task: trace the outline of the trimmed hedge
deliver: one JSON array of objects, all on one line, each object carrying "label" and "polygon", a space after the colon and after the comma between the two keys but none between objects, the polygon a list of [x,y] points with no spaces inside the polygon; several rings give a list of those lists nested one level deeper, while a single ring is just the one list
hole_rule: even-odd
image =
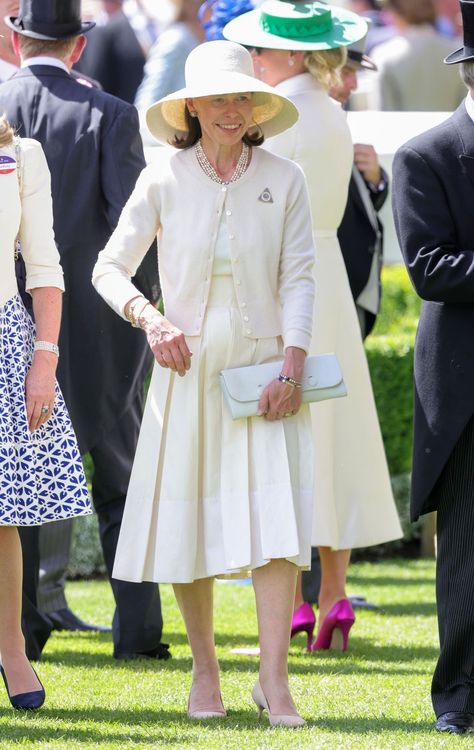
[{"label": "trimmed hedge", "polygon": [[374,392],[390,473],[392,476],[410,472],[411,463],[413,399],[413,356],[414,338],[413,334],[401,334],[397,336],[381,336],[370,339],[366,342],[366,352],[372,380]]},{"label": "trimmed hedge", "polygon": [[[411,465],[413,390],[412,381],[414,340],[420,305],[420,301],[413,290],[405,268],[401,266],[384,267],[382,277],[383,293],[381,310],[374,331],[366,341],[366,351],[394,493],[404,532],[404,540],[368,550],[371,555],[388,554],[398,551],[406,542],[419,538],[420,524],[410,524],[408,515],[409,475]],[[95,517],[84,517],[75,522],[73,545],[69,574],[74,577],[103,574],[105,569],[98,536],[97,521]],[[87,455],[84,462],[89,481],[93,465]],[[356,556],[365,555],[364,550],[358,550]]]}]

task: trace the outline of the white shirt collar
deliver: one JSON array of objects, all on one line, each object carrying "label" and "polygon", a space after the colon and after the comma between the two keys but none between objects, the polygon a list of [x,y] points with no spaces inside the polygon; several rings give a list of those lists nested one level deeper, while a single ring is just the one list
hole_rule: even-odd
[{"label": "white shirt collar", "polygon": [[39,65],[56,67],[61,69],[68,73],[69,73],[69,70],[65,63],[59,59],[47,56],[35,56],[37,57],[32,57],[22,62],[21,67],[22,68]]},{"label": "white shirt collar", "polygon": [[465,104],[467,112],[467,113],[473,122],[474,122],[474,100],[471,94],[471,92],[469,89],[467,96],[465,100]]}]

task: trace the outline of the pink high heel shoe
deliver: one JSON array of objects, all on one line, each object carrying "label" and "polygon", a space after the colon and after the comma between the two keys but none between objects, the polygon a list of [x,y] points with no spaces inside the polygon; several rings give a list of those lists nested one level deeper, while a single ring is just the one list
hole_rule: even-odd
[{"label": "pink high heel shoe", "polygon": [[312,651],[332,649],[340,650],[345,652],[347,649],[349,632],[355,621],[355,616],[349,599],[342,599],[336,602],[324,619],[321,625],[317,638],[311,648]]},{"label": "pink high heel shoe", "polygon": [[315,614],[310,604],[305,602],[293,612],[291,631],[291,639],[297,634],[301,632],[307,632],[307,652],[311,651],[316,620]]}]

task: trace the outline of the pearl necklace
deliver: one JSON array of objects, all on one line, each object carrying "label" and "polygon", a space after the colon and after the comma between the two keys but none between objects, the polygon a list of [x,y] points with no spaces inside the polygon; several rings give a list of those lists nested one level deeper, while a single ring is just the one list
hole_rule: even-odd
[{"label": "pearl necklace", "polygon": [[209,178],[218,183],[224,185],[237,181],[243,174],[246,170],[249,162],[250,150],[249,146],[243,143],[242,151],[233,174],[228,180],[223,180],[219,175],[207,157],[202,146],[201,141],[197,141],[195,149],[196,155],[199,164],[203,171]]}]

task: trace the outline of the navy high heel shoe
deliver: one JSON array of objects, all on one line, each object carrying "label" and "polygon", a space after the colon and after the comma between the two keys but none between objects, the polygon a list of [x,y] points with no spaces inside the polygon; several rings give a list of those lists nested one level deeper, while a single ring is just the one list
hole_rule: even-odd
[{"label": "navy high heel shoe", "polygon": [[[16,709],[21,710],[35,710],[40,708],[43,704],[45,700],[45,691],[40,681],[41,686],[40,690],[13,695],[10,695],[7,679],[3,668],[0,664],[0,670],[11,705]],[[39,681],[38,676],[32,666],[32,668],[35,674]]]}]

